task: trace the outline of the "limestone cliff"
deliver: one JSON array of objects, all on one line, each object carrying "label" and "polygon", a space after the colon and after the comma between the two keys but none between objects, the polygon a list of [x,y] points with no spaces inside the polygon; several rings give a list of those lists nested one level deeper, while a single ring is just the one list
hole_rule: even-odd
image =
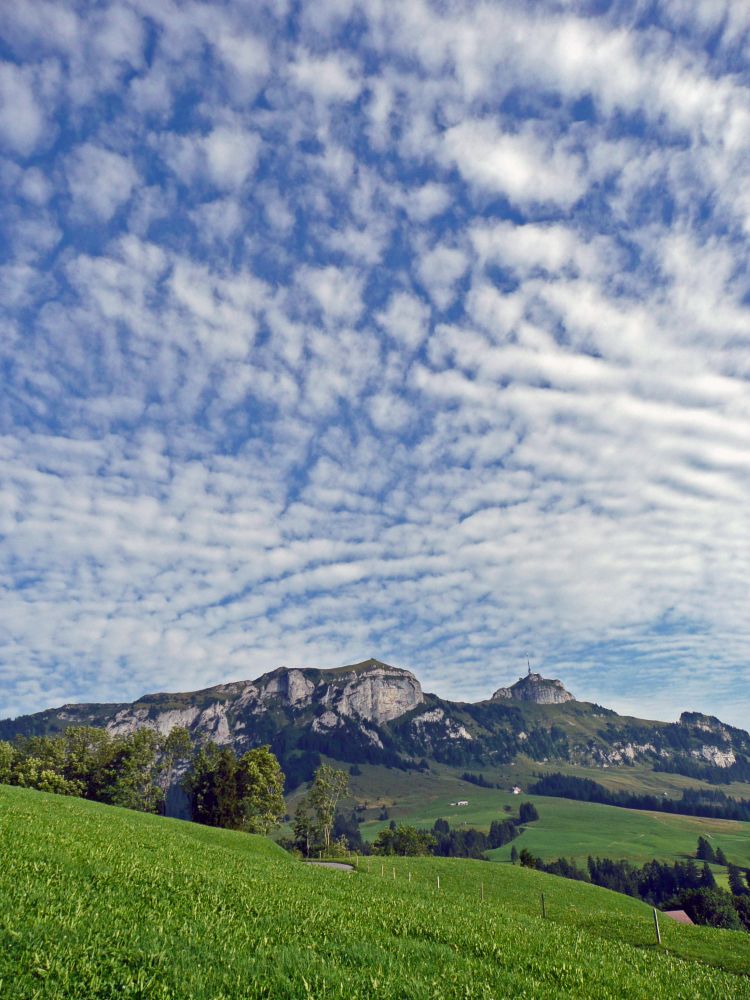
[{"label": "limestone cliff", "polygon": [[[368,743],[382,746],[379,736],[367,724],[378,727],[400,717],[423,703],[424,697],[419,681],[410,671],[371,659],[361,663],[333,670],[279,668],[252,681],[233,682],[191,693],[146,695],[130,705],[101,706],[96,722],[115,735],[124,735],[141,728],[151,728],[165,735],[175,726],[185,726],[197,740],[208,739],[238,748],[259,738],[271,740],[276,732],[290,722],[316,732],[345,728],[347,722],[352,723]],[[89,706],[67,705],[57,718],[66,724],[90,724],[93,720]]]},{"label": "limestone cliff", "polygon": [[560,680],[543,678],[541,674],[529,671],[527,675],[521,678],[512,686],[500,688],[492,694],[492,700],[496,701],[508,699],[539,704],[560,704],[575,700],[574,696],[567,691]]}]

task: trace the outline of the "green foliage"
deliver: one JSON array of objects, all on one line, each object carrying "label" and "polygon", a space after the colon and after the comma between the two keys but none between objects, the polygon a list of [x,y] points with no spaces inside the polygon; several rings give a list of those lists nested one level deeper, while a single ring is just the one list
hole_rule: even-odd
[{"label": "green foliage", "polygon": [[555,772],[544,775],[528,788],[532,794],[562,797],[580,801],[593,802],[624,808],[746,821],[750,821],[750,800],[731,797],[721,791],[696,788],[684,788],[679,800],[643,792],[637,793],[610,790],[594,780]]},{"label": "green foliage", "polygon": [[103,800],[111,804],[146,812],[157,812],[163,800],[163,792],[157,783],[160,771],[158,758],[161,742],[160,735],[150,729],[138,729],[126,738],[113,741],[112,752],[106,767]]},{"label": "green foliage", "polygon": [[[359,873],[349,875],[303,866],[262,838],[100,806],[90,802],[0,787],[0,900],[0,995],[6,1000],[139,997],[154,1000],[209,1000],[238,997],[288,999],[343,997],[359,1000],[488,1000],[499,997],[568,998],[750,999],[750,936],[662,921],[663,949],[654,947],[652,913],[643,903],[593,887],[514,867],[448,859],[391,857],[387,879],[380,876],[380,862],[360,861]],[[539,916],[539,891],[545,892],[547,920]]]},{"label": "green foliage", "polygon": [[714,849],[710,843],[703,835],[698,837],[696,856],[699,860],[712,863],[716,861]]},{"label": "green foliage", "polygon": [[435,844],[435,838],[427,832],[408,825],[400,824],[393,829],[389,828],[381,831],[373,846],[375,853],[384,855],[419,856],[430,854]]},{"label": "green foliage", "polygon": [[509,818],[504,820],[493,820],[491,824],[488,839],[490,849],[501,847],[515,839],[519,834],[518,824]]},{"label": "green foliage", "polygon": [[735,930],[741,929],[742,924],[732,902],[732,898],[729,894],[718,889],[708,889],[702,888],[683,892],[679,897],[679,903],[695,923],[720,928]]},{"label": "green foliage", "polygon": [[743,896],[748,895],[750,891],[741,869],[737,865],[728,864],[728,882],[731,893],[736,896]]},{"label": "green foliage", "polygon": [[310,815],[314,818],[315,829],[323,845],[323,850],[328,850],[331,845],[331,838],[335,817],[337,804],[346,793],[348,789],[349,776],[345,771],[337,770],[326,764],[322,764],[316,771],[312,786],[308,795]]},{"label": "green foliage", "polygon": [[162,765],[164,776],[163,784],[165,788],[169,788],[172,783],[175,767],[179,762],[188,760],[192,751],[192,744],[189,732],[186,727],[177,726],[172,728],[162,745]]},{"label": "green foliage", "polygon": [[520,804],[519,811],[519,823],[524,824],[536,821],[539,819],[539,814],[534,804],[530,802],[524,802]]},{"label": "green foliage", "polygon": [[284,794],[284,775],[277,759],[267,745],[249,750],[240,759],[238,765],[238,793],[242,815],[242,828],[251,833],[267,834],[282,821],[285,811]]},{"label": "green foliage", "polygon": [[701,874],[701,888],[712,889],[717,887],[716,880],[708,863],[704,861]]},{"label": "green foliage", "polygon": [[284,813],[283,789],[284,777],[277,759],[267,746],[253,749],[238,759],[231,749],[210,742],[200,747],[184,782],[184,786],[190,797],[193,820],[206,825],[266,834],[279,823]]},{"label": "green foliage", "polygon": [[13,747],[8,741],[0,740],[0,784],[12,784],[12,780],[15,755]]},{"label": "green foliage", "polygon": [[59,794],[84,797],[98,801],[148,812],[157,811],[163,798],[159,780],[162,767],[160,760],[162,740],[153,730],[143,729],[127,735],[111,736],[106,730],[93,727],[81,726],[67,728],[62,735],[54,737],[32,736],[19,738],[14,745],[6,743],[0,744],[0,779],[10,784]]},{"label": "green foliage", "polygon": [[522,867],[531,868],[535,868],[537,860],[525,846],[520,852],[518,858]]},{"label": "green foliage", "polygon": [[309,857],[315,853],[322,850],[322,842],[319,838],[319,834],[309,797],[305,796],[298,803],[293,823],[293,846],[302,853],[304,857]]}]

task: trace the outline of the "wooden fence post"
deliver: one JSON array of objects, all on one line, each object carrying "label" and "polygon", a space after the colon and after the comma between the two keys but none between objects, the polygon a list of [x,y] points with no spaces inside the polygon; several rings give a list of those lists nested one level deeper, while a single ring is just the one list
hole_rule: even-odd
[{"label": "wooden fence post", "polygon": [[546,919],[546,910],[544,893],[541,893],[541,905],[542,917]]},{"label": "wooden fence post", "polygon": [[483,902],[484,898],[484,886],[483,881],[480,883],[481,887],[481,899]]},{"label": "wooden fence post", "polygon": [[657,945],[661,945],[661,938],[659,925],[658,918],[658,913],[656,908],[654,906],[653,913]]},{"label": "wooden fence post", "polygon": [[440,889],[440,877],[438,874],[437,879],[437,886],[438,892]]}]

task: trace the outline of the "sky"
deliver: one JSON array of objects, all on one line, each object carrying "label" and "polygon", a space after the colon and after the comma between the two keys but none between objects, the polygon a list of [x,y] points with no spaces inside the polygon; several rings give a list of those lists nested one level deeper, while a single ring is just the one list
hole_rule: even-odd
[{"label": "sky", "polygon": [[747,727],[750,710],[750,6],[721,0],[483,2],[234,0],[227,2],[26,0],[5,6],[0,21],[0,588],[0,718],[74,701],[122,701],[156,690],[190,690],[287,666],[334,667],[373,656],[416,672],[426,690],[462,700],[478,700],[532,668],[561,679],[577,696],[645,717],[673,719],[684,709],[702,710]]}]

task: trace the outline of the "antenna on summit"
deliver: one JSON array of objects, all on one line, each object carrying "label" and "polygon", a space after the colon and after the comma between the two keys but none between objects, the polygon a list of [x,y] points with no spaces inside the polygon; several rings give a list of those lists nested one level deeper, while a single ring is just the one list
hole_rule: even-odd
[{"label": "antenna on summit", "polygon": [[528,670],[527,672],[527,676],[531,676],[530,658],[528,653],[524,654],[527,660],[527,666]]}]

